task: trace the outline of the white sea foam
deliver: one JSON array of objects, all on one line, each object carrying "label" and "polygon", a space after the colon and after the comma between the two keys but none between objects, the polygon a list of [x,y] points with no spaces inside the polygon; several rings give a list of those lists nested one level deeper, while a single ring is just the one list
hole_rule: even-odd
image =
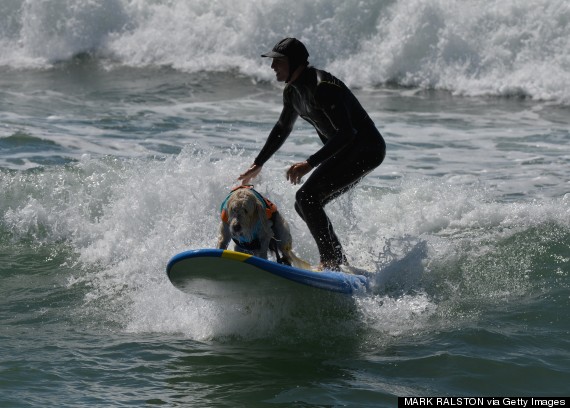
[{"label": "white sea foam", "polygon": [[[1,185],[10,201],[2,203],[2,226],[17,240],[31,236],[39,244],[66,242],[75,254],[77,272],[69,277],[69,286],[85,285],[84,309],[103,320],[115,321],[128,332],[180,332],[198,340],[235,336],[252,339],[271,337],[293,319],[310,309],[309,328],[298,322],[294,326],[314,331],[329,318],[329,311],[317,302],[306,304],[284,298],[234,299],[230,301],[209,301],[179,292],[167,280],[164,267],[171,256],[189,248],[212,247],[215,243],[219,217],[217,209],[235,175],[232,171],[244,161],[239,155],[227,153],[224,161],[214,160],[213,149],[188,147],[178,156],[161,161],[94,159],[87,156],[68,170],[59,167],[26,175],[6,173]],[[529,290],[527,265],[541,250],[543,243],[509,244],[509,238],[551,225],[566,229],[570,227],[570,215],[567,198],[515,204],[495,202],[490,192],[429,180],[402,181],[397,192],[383,191],[365,182],[355,191],[331,204],[327,210],[346,247],[352,265],[372,272],[373,292],[355,301],[359,318],[349,324],[362,324],[383,336],[403,336],[457,323],[457,314],[466,302],[476,301],[484,305],[509,296],[524,296]],[[291,224],[298,252],[313,263],[318,259],[315,243],[293,209],[294,191],[284,180],[280,168],[267,168],[263,180],[256,186],[275,201]]]},{"label": "white sea foam", "polygon": [[107,59],[108,64],[133,66],[166,65],[185,71],[237,71],[257,79],[271,79],[272,75],[259,55],[284,36],[296,36],[308,44],[312,64],[332,71],[350,84],[365,87],[388,83],[414,87],[443,89],[462,95],[523,96],[565,104],[570,104],[570,6],[566,0],[501,1],[493,0],[466,2],[455,0],[417,0],[345,2],[341,0],[301,0],[293,7],[280,1],[223,0],[214,2],[203,0],[152,1],[148,0],[60,0],[46,1],[24,0],[4,3],[0,17],[0,66],[23,68],[49,67],[53,63],[87,52]]}]

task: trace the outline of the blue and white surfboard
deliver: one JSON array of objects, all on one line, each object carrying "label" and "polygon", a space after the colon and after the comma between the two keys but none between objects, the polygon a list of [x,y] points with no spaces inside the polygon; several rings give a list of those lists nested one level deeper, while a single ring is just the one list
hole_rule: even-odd
[{"label": "blue and white surfboard", "polygon": [[364,276],[334,271],[315,272],[284,265],[268,260],[235,251],[218,249],[198,249],[183,252],[174,256],[167,264],[167,275],[174,286],[183,291],[192,294],[208,294],[222,286],[228,291],[246,290],[247,292],[280,290],[285,285],[298,284],[323,290],[351,295],[366,292],[369,285],[368,278]]}]

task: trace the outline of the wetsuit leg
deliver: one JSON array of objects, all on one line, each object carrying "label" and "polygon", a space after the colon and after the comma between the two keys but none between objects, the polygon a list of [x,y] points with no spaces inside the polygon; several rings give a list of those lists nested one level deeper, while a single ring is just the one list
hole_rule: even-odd
[{"label": "wetsuit leg", "polygon": [[322,264],[337,266],[347,261],[341,243],[336,235],[329,219],[324,210],[324,206],[333,199],[344,193],[353,187],[367,174],[383,162],[385,154],[385,145],[383,140],[378,144],[363,143],[343,150],[317,167],[297,192],[295,207],[298,213],[306,223],[317,244]]}]

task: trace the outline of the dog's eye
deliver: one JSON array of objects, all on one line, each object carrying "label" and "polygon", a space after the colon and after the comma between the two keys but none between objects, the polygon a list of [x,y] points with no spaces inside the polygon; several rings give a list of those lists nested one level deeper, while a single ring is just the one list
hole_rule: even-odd
[{"label": "dog's eye", "polygon": [[247,215],[248,214],[248,210],[246,209],[244,209],[244,213]]}]

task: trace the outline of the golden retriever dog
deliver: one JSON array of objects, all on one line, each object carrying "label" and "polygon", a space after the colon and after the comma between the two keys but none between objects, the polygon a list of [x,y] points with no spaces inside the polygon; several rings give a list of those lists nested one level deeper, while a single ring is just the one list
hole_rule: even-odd
[{"label": "golden retriever dog", "polygon": [[297,257],[292,250],[292,238],[288,224],[278,211],[274,204],[255,190],[250,186],[239,186],[230,193],[221,205],[221,215],[222,221],[220,227],[217,248],[226,250],[231,239],[235,242],[235,251],[247,253],[267,260],[269,248],[274,252],[277,262],[305,269],[310,269],[310,264]]}]

